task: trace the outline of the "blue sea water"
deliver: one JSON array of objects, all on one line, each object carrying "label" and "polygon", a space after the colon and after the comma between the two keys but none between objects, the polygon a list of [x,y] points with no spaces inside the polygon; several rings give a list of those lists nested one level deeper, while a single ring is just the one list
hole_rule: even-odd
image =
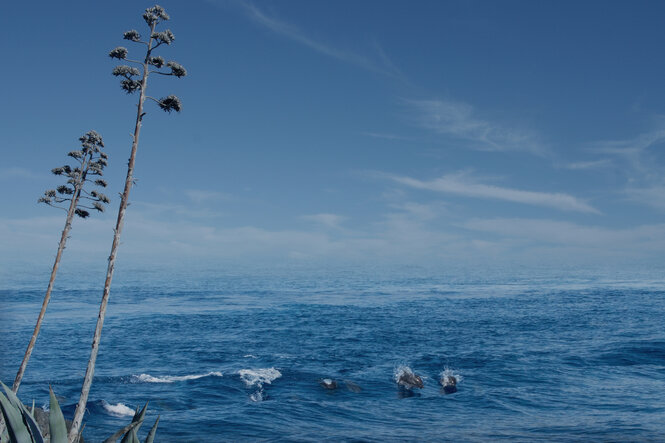
[{"label": "blue sea water", "polygon": [[[131,420],[132,409],[149,400],[147,419],[139,434],[145,435],[159,414],[158,442],[278,441],[665,441],[665,273],[629,274],[515,271],[506,272],[434,271],[411,267],[397,270],[349,269],[286,269],[214,270],[191,272],[126,269],[116,278],[103,332],[101,348],[85,421],[85,441],[101,441]],[[74,272],[60,277],[39,339],[19,394],[25,403],[47,404],[49,383],[60,397],[65,414],[72,415],[79,394],[101,295],[100,285],[90,279],[82,282]],[[1,381],[11,384],[33,327],[47,281],[46,272],[4,276],[0,284]],[[407,391],[396,386],[395,375],[404,366],[423,376],[424,388]],[[460,379],[457,393],[445,395],[437,381],[446,368]],[[338,380],[338,390],[327,390],[318,384],[323,377]],[[358,393],[345,387],[347,380],[362,388]]]}]

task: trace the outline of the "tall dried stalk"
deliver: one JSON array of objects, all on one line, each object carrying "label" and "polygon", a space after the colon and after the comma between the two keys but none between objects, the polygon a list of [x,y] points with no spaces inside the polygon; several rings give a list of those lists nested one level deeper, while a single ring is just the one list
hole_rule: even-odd
[{"label": "tall dried stalk", "polygon": [[[144,41],[136,30],[131,30],[124,33],[124,39],[146,45],[146,53],[143,61],[127,59],[128,51],[125,47],[114,48],[109,54],[110,57],[123,60],[140,65],[141,69],[123,65],[114,68],[113,75],[121,77],[121,88],[130,94],[140,90],[132,144],[124,190],[122,194],[114,234],[101,303],[92,343],[92,348],[85,375],[80,397],[69,433],[68,438],[71,443],[77,440],[94,374],[96,360],[99,349],[101,334],[110,292],[116,257],[130,193],[134,178],[134,169],[142,121],[144,114],[144,103],[146,98],[153,100],[165,111],[170,112],[174,110],[179,113],[181,106],[180,100],[172,95],[158,100],[146,95],[148,75],[152,73],[182,77],[186,75],[186,70],[176,62],[170,61],[166,64],[161,56],[153,56],[152,52],[158,47],[164,44],[169,45],[175,38],[169,29],[160,32],[156,32],[156,27],[160,22],[170,19],[164,9],[157,5],[146,10],[143,17],[150,29],[149,39]],[[151,70],[151,67],[159,69],[165,66],[170,68],[170,72],[164,72],[157,70]],[[140,76],[140,81],[133,78]]]}]

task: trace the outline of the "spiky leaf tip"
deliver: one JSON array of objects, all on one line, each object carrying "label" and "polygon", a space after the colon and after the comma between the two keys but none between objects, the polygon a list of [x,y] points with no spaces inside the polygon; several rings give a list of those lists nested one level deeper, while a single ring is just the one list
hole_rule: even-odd
[{"label": "spiky leaf tip", "polygon": [[167,64],[168,67],[171,68],[171,74],[179,78],[187,75],[187,71],[186,70],[183,66],[178,63],[174,61],[169,61]]},{"label": "spiky leaf tip", "polygon": [[182,105],[180,100],[177,96],[173,95],[168,96],[160,99],[159,104],[160,108],[166,112],[177,111],[175,112],[180,112],[182,108]]},{"label": "spiky leaf tip", "polygon": [[108,55],[112,58],[123,59],[127,58],[128,52],[127,48],[123,47],[116,47],[116,48],[110,51]]},{"label": "spiky leaf tip", "polygon": [[84,209],[76,208],[75,210],[75,214],[84,219],[88,217],[89,217],[90,213]]},{"label": "spiky leaf tip", "polygon": [[140,35],[138,31],[134,30],[132,30],[124,32],[123,37],[124,39],[129,40],[135,42],[139,42],[140,40]]},{"label": "spiky leaf tip", "polygon": [[101,187],[107,187],[107,182],[105,180],[101,179],[98,179],[94,181],[94,184]]},{"label": "spiky leaf tip", "polygon": [[58,168],[54,168],[50,171],[55,175],[62,175],[64,171],[65,170],[61,167],[56,167]]},{"label": "spiky leaf tip", "polygon": [[73,158],[77,159],[81,159],[83,156],[84,155],[82,151],[78,150],[76,151],[70,151],[67,155]]},{"label": "spiky leaf tip", "polygon": [[94,209],[95,209],[100,212],[104,212],[105,211],[105,207],[100,203],[98,202],[94,202],[93,205]]}]

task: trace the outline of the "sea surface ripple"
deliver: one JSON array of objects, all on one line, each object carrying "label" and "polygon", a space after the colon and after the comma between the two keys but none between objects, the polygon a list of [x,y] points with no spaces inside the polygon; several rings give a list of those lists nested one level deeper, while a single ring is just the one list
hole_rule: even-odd
[{"label": "sea surface ripple", "polygon": [[[648,277],[579,275],[457,276],[422,272],[378,273],[342,270],[321,272],[226,272],[221,270],[189,274],[146,272],[118,282],[113,288],[85,423],[86,441],[101,441],[128,422],[135,407],[150,401],[143,436],[159,414],[158,441],[401,441],[405,440],[482,441],[659,441],[665,432],[665,280],[662,274]],[[59,281],[19,395],[27,403],[47,404],[49,383],[60,398],[65,415],[72,415],[80,391],[101,291],[91,283],[74,283],[72,274]],[[0,379],[10,385],[34,326],[46,280],[37,276],[0,280],[0,323],[2,363]],[[424,379],[424,389],[406,392],[395,384],[395,369],[407,366]],[[460,378],[457,393],[445,395],[437,381],[445,369]],[[318,382],[325,377],[339,381],[338,390],[326,390]],[[344,380],[358,386],[360,390],[347,389]]]}]

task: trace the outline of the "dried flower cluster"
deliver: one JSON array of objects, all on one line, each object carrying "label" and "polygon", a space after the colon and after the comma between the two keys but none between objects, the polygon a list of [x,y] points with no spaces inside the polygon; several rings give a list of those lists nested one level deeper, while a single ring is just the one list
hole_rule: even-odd
[{"label": "dried flower cluster", "polygon": [[[78,162],[75,166],[66,165],[52,169],[54,175],[63,176],[67,178],[66,184],[59,186],[55,189],[47,190],[38,202],[65,209],[59,204],[75,199],[76,206],[75,213],[84,219],[90,215],[89,210],[96,210],[102,213],[106,207],[102,206],[110,202],[107,196],[100,192],[95,190],[88,192],[85,188],[86,183],[91,183],[95,186],[105,188],[108,183],[99,177],[103,175],[103,171],[107,164],[108,155],[101,150],[104,146],[102,138],[96,131],[90,131],[80,138],[82,149],[71,151],[67,154]],[[87,200],[87,205],[78,204],[79,199]]]},{"label": "dried flower cluster", "polygon": [[[147,51],[143,62],[127,59],[129,52],[127,48],[119,46],[109,52],[109,56],[116,59],[123,60],[141,65],[143,70],[125,65],[116,66],[111,73],[115,76],[121,77],[121,88],[129,94],[141,90],[149,73],[156,73],[162,75],[170,75],[180,78],[187,75],[186,68],[174,61],[165,62],[164,58],[160,56],[153,56],[151,52],[163,44],[169,45],[176,39],[171,30],[155,31],[155,27],[162,21],[169,20],[169,16],[160,5],[145,9],[143,17],[150,28],[150,39],[142,42],[140,33],[135,30],[124,31],[123,38],[130,41],[147,45]],[[159,105],[161,109],[167,112],[175,111],[179,113],[183,105],[176,96],[170,95],[159,100],[149,97]],[[163,72],[158,70],[166,66],[171,72]],[[153,71],[149,70],[150,65],[158,69]]]}]

